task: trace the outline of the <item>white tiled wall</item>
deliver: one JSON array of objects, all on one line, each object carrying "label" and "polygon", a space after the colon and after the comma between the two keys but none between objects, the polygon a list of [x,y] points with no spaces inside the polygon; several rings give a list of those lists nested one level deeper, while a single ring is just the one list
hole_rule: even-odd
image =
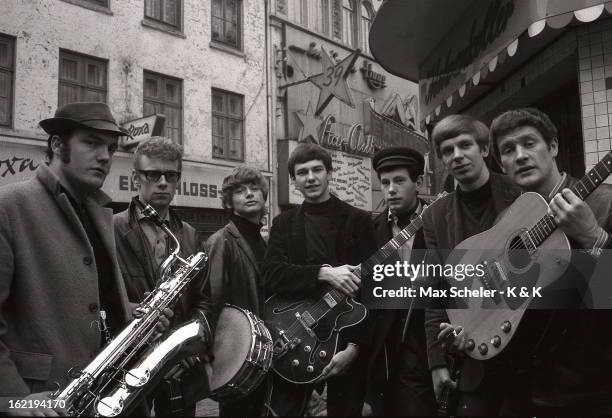
[{"label": "white tiled wall", "polygon": [[[583,135],[585,155],[585,167],[587,172],[612,149],[611,137],[612,123],[612,18],[592,23],[580,25],[576,30],[578,42],[579,62],[579,75],[582,115]],[[610,89],[606,89],[606,77],[611,78],[608,82]],[[612,184],[612,179],[608,178],[606,182]]]}]

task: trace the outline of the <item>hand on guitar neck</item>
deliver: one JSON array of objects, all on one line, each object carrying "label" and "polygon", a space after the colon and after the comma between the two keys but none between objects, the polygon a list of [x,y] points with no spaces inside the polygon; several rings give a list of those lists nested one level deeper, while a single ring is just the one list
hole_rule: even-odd
[{"label": "hand on guitar neck", "polygon": [[552,217],[557,225],[565,234],[574,239],[580,244],[582,248],[592,248],[602,233],[602,229],[598,224],[591,208],[572,191],[567,187],[554,196],[549,203],[548,215]]},{"label": "hand on guitar neck", "polygon": [[336,267],[332,267],[328,265],[324,265],[319,271],[318,280],[326,282],[339,291],[348,295],[354,296],[361,284],[360,278],[352,272],[358,267],[349,265],[344,265]]}]

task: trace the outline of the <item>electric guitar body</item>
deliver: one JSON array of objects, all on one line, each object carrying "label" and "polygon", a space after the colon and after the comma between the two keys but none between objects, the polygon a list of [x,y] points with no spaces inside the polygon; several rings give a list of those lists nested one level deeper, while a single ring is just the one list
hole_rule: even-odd
[{"label": "electric guitar body", "polygon": [[330,289],[318,298],[309,299],[298,301],[285,299],[277,295],[270,297],[265,303],[265,322],[272,336],[274,359],[272,367],[276,373],[288,381],[299,384],[311,383],[320,377],[324,368],[328,365],[338,348],[339,331],[344,328],[356,325],[365,319],[367,315],[366,307],[352,298]]}]

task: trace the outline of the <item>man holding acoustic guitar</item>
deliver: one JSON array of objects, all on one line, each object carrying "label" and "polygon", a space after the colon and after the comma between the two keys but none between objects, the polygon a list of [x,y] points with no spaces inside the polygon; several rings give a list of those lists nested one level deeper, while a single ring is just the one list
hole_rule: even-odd
[{"label": "man holding acoustic guitar", "polygon": [[[496,350],[503,349],[508,342],[500,343],[504,333],[514,337],[508,349],[497,357],[483,362],[487,371],[501,359],[514,366],[490,380],[498,393],[503,392],[496,412],[500,414],[563,415],[609,415],[612,411],[610,373],[612,369],[612,339],[607,331],[612,317],[609,310],[566,309],[584,306],[584,292],[576,292],[589,278],[584,276],[585,255],[593,265],[604,248],[610,248],[610,232],[612,228],[612,187],[602,184],[612,170],[612,153],[607,154],[580,182],[564,174],[557,167],[558,142],[557,131],[548,116],[536,109],[526,108],[506,112],[496,118],[491,125],[491,137],[495,153],[511,181],[525,192],[503,215],[494,227],[477,237],[480,242],[469,239],[459,244],[457,248],[498,247],[500,242],[514,242],[513,249],[539,250],[528,261],[518,279],[523,280],[536,272],[536,285],[544,285],[544,299],[549,298],[555,309],[525,311],[530,299],[517,309],[510,311],[515,318],[507,322],[489,342],[474,342],[478,327],[470,319],[470,314],[482,323],[497,310],[468,309],[458,317],[452,310],[448,311],[454,326],[442,323],[438,339],[443,340],[453,331],[460,331],[451,345],[473,357],[486,359]],[[508,280],[513,281],[513,257],[503,252],[497,256],[499,269],[508,273]],[[564,250],[567,246],[567,261],[549,256],[552,250]],[[517,228],[524,232],[515,236]],[[550,273],[559,270],[556,277]]]},{"label": "man holding acoustic guitar", "polygon": [[[572,252],[570,264],[574,266],[586,251],[595,263],[603,248],[611,249],[612,213],[612,186],[602,183],[612,170],[612,157],[610,153],[580,181],[561,172],[556,162],[559,140],[556,129],[547,115],[532,107],[504,112],[491,123],[491,138],[495,152],[509,178],[525,192],[535,192],[548,202],[547,214],[554,220],[554,224],[568,237]],[[529,334],[530,328],[541,334],[545,320],[553,316],[546,328],[547,334],[528,364],[523,366],[528,370],[526,378],[528,413],[540,415],[612,415],[612,383],[609,377],[612,371],[612,338],[607,330],[612,322],[612,311],[588,309],[560,309],[555,311],[545,310],[528,310],[521,324],[523,334]],[[575,270],[568,269],[563,278],[569,274],[569,280],[582,280]],[[517,344],[527,344],[518,336]],[[517,201],[511,208],[520,210]]]},{"label": "man holding acoustic guitar", "polygon": [[[373,224],[368,213],[348,205],[330,193],[329,184],[332,173],[332,162],[330,154],[320,146],[313,144],[300,144],[292,153],[288,162],[288,170],[295,187],[305,196],[302,204],[279,215],[273,221],[263,268],[266,295],[277,294],[283,297],[284,301],[267,300],[265,320],[275,342],[276,356],[270,406],[274,414],[281,416],[303,416],[315,383],[327,382],[327,413],[334,416],[361,415],[365,390],[365,361],[360,360],[370,341],[371,328],[365,314],[365,308],[346,295],[357,295],[361,282],[355,271],[357,265],[376,250]],[[293,313],[292,309],[305,299],[312,300],[312,309]],[[335,342],[330,346],[325,346],[322,340]],[[329,333],[324,330],[328,321]],[[319,319],[316,315],[327,312]],[[284,321],[286,311],[289,322]]]},{"label": "man holding acoustic guitar", "polygon": [[[489,131],[483,123],[468,115],[451,115],[438,122],[432,133],[433,144],[447,171],[452,174],[457,184],[455,191],[433,203],[423,217],[423,231],[427,249],[427,262],[432,264],[443,263],[449,250],[465,239],[486,230],[492,226],[496,217],[518,197],[518,191],[505,176],[490,172],[485,161],[489,154]],[[429,364],[436,398],[441,405],[454,409],[449,403],[450,391],[458,390],[455,376],[458,363],[447,356],[442,344],[438,340],[441,326],[449,322],[444,309],[445,305],[441,304],[426,310],[425,316]],[[464,384],[456,397],[458,415],[496,415],[501,394],[489,380],[495,378],[498,366],[484,372],[480,364],[469,359],[462,366],[471,373],[464,373]],[[449,328],[442,335],[444,339],[453,328]],[[452,410],[440,413],[455,414]],[[449,362],[455,363],[450,367]]]}]

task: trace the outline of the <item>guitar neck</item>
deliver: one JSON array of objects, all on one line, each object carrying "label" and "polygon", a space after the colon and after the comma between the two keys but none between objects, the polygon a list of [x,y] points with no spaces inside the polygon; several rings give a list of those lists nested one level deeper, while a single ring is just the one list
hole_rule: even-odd
[{"label": "guitar neck", "polygon": [[367,271],[371,271],[374,265],[379,264],[383,264],[387,259],[390,256],[414,236],[418,230],[423,226],[423,220],[420,214],[415,219],[398,234],[389,241],[381,248],[377,251],[364,262],[363,262],[352,272],[360,278],[364,267]]},{"label": "guitar neck", "polygon": [[[570,189],[582,200],[585,200],[612,172],[612,150]],[[543,243],[558,227],[551,216],[546,215],[535,224],[527,233],[532,243],[537,247]]]}]

